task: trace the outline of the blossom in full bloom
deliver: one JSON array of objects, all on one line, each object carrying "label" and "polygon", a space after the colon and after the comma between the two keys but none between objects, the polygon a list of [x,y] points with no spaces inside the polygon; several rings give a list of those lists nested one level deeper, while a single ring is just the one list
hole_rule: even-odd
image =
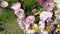
[{"label": "blossom in full bloom", "polygon": [[54,2],[51,0],[37,0],[37,1],[43,8],[41,9],[46,10],[52,10],[54,7]]},{"label": "blossom in full bloom", "polygon": [[6,1],[2,1],[1,3],[1,7],[3,7],[3,8],[8,6],[8,2]]},{"label": "blossom in full bloom", "polygon": [[24,18],[25,17],[24,10],[22,9],[18,9],[13,13],[16,14],[17,17],[20,18]]},{"label": "blossom in full bloom", "polygon": [[[52,2],[47,2],[49,1],[45,2],[43,5],[43,8],[41,9],[46,10],[52,10],[54,7],[54,3]],[[44,4],[45,4],[45,5],[44,6]]]},{"label": "blossom in full bloom", "polygon": [[42,11],[39,15],[41,16],[39,16],[42,21],[44,21],[48,19],[46,18],[51,18],[53,14],[52,12],[43,11],[43,13]]},{"label": "blossom in full bloom", "polygon": [[30,26],[26,28],[26,34],[35,34],[35,33],[37,29],[35,31],[35,28],[37,28],[37,24],[33,24],[34,27],[32,29],[28,29]]},{"label": "blossom in full bloom", "polygon": [[33,16],[28,16],[26,19],[26,23],[29,24],[33,24],[35,19],[35,17]]},{"label": "blossom in full bloom", "polygon": [[13,3],[12,7],[11,5],[11,9],[16,10],[21,8],[21,3],[19,2],[15,3]]}]

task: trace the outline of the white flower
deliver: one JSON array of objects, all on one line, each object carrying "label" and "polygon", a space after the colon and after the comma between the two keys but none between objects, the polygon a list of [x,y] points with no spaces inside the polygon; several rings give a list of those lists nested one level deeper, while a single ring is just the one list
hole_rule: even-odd
[{"label": "white flower", "polygon": [[33,34],[37,31],[34,30],[26,30],[26,34]]},{"label": "white flower", "polygon": [[45,28],[45,23],[43,21],[39,21],[40,26],[39,27],[40,30]]},{"label": "white flower", "polygon": [[44,21],[48,18],[51,18],[53,13],[45,11],[44,11],[40,13],[40,16],[39,16],[42,21]]},{"label": "white flower", "polygon": [[48,32],[43,32],[43,34],[48,34]]},{"label": "white flower", "polygon": [[11,6],[11,9],[16,10],[21,8],[21,3],[19,2],[15,3]]},{"label": "white flower", "polygon": [[22,9],[17,9],[14,13],[16,14],[18,18],[24,18],[25,17],[24,10]]},{"label": "white flower", "polygon": [[42,34],[48,34],[48,32],[46,31],[41,30]]},{"label": "white flower", "polygon": [[28,16],[26,19],[26,23],[29,24],[33,24],[35,19],[35,17],[33,16]]},{"label": "white flower", "polygon": [[18,18],[17,20],[18,24],[21,29],[24,29],[24,25],[21,18]]},{"label": "white flower", "polygon": [[8,2],[6,1],[2,1],[1,3],[1,7],[7,7],[8,6]]}]

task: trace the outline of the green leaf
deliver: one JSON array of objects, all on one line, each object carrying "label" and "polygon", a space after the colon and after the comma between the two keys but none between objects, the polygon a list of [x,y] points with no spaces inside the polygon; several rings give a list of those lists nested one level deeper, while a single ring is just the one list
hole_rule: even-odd
[{"label": "green leaf", "polygon": [[55,6],[52,11],[55,12],[57,9],[57,7]]},{"label": "green leaf", "polygon": [[48,26],[46,26],[46,31],[50,31],[50,27]]},{"label": "green leaf", "polygon": [[34,23],[38,25],[40,20],[39,17],[35,17],[35,22]]}]

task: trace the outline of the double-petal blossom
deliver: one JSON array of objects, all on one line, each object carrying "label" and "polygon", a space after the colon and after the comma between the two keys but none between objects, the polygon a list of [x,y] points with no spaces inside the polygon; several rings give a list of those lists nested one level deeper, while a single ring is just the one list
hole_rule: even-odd
[{"label": "double-petal blossom", "polygon": [[15,3],[13,3],[12,7],[11,5],[11,9],[16,10],[21,8],[21,3],[19,2]]},{"label": "double-petal blossom", "polygon": [[47,19],[52,17],[53,13],[51,12],[44,11],[39,14],[41,16],[39,16],[42,21],[48,20]]},{"label": "double-petal blossom", "polygon": [[54,7],[54,2],[51,0],[37,0],[38,3],[43,7],[42,10],[52,10]]},{"label": "double-petal blossom", "polygon": [[33,16],[28,16],[26,19],[26,23],[29,24],[33,24],[35,19],[35,17]]},{"label": "double-petal blossom", "polygon": [[[35,34],[36,30],[33,29],[29,30],[31,29],[27,29],[31,26],[27,26],[26,30],[26,34]],[[34,27],[37,28],[37,24],[33,24]]]},{"label": "double-petal blossom", "polygon": [[18,9],[13,13],[16,14],[17,17],[20,18],[24,18],[25,17],[24,10],[22,9]]}]

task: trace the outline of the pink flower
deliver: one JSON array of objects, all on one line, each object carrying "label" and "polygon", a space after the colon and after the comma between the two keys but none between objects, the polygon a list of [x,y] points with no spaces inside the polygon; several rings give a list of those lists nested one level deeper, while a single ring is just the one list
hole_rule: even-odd
[{"label": "pink flower", "polygon": [[14,12],[18,18],[24,18],[25,17],[24,10],[22,9],[18,9]]},{"label": "pink flower", "polygon": [[51,0],[40,0],[36,1],[44,8],[41,9],[46,10],[52,10],[54,7],[54,2]]},{"label": "pink flower", "polygon": [[28,16],[26,19],[26,23],[29,24],[33,24],[35,19],[35,17],[33,16]]},{"label": "pink flower", "polygon": [[21,7],[21,3],[19,2],[15,3],[11,6],[11,9],[16,10],[20,8]]},{"label": "pink flower", "polygon": [[46,1],[43,5],[43,8],[41,9],[46,10],[52,10],[54,8],[54,4],[55,3]]}]

